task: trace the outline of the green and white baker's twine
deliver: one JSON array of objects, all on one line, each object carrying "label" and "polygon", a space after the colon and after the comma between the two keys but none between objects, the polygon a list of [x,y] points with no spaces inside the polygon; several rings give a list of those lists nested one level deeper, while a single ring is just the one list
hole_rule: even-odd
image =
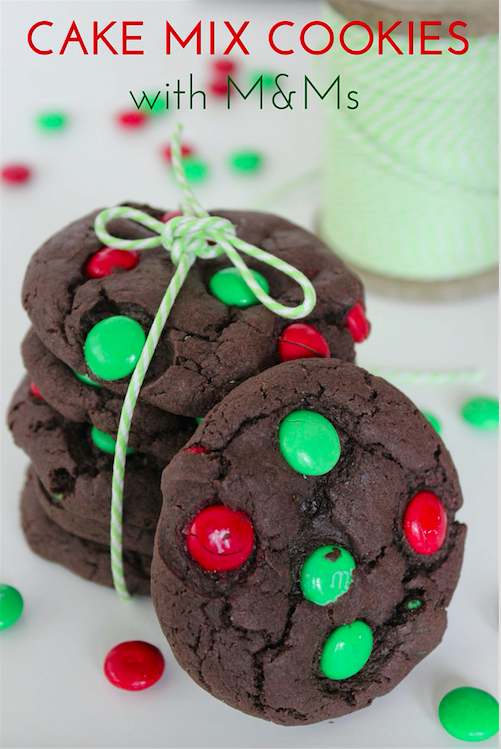
[{"label": "green and white baker's twine", "polygon": [[[183,194],[181,205],[183,215],[164,223],[139,210],[122,205],[102,211],[95,219],[95,231],[102,244],[121,250],[141,250],[162,246],[169,252],[176,269],[157,312],[140,357],[132,375],[126,395],[119,424],[113,468],[110,541],[112,573],[115,588],[119,596],[125,599],[130,598],[124,578],[122,552],[123,493],[127,446],[132,418],[141,387],[165,324],[176,298],[191,267],[197,259],[210,259],[226,254],[260,302],[273,312],[285,318],[295,320],[307,316],[315,307],[316,295],[311,282],[293,266],[237,237],[234,226],[229,220],[208,214],[197,201],[187,182],[181,158],[180,140],[181,126],[177,123],[172,140],[172,164],[175,176]],[[296,307],[284,306],[272,298],[261,288],[240,256],[239,251],[265,263],[291,277],[303,289],[304,301]],[[118,217],[132,220],[155,232],[155,236],[137,240],[126,240],[110,235],[106,229],[107,222]]]}]

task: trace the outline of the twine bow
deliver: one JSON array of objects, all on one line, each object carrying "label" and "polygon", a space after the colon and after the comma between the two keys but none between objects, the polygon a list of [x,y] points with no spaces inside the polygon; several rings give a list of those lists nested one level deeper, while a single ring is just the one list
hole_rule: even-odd
[{"label": "twine bow", "polygon": [[[120,598],[130,598],[124,578],[122,552],[123,491],[128,438],[134,410],[140,390],[163,329],[176,298],[192,265],[198,259],[212,259],[225,253],[260,302],[273,312],[287,319],[299,319],[308,315],[316,304],[316,294],[311,282],[297,269],[273,255],[254,246],[237,237],[234,226],[229,220],[208,214],[197,201],[188,184],[182,164],[180,142],[181,125],[177,123],[172,140],[172,163],[176,179],[182,190],[183,198],[181,202],[182,216],[172,218],[165,224],[143,212],[126,206],[119,206],[104,210],[96,217],[94,226],[96,234],[103,244],[120,250],[142,250],[162,245],[169,253],[176,269],[156,314],[139,359],[131,377],[120,417],[113,468],[110,539],[111,564],[114,586]],[[262,289],[241,257],[239,251],[265,263],[289,276],[300,285],[304,293],[304,301],[296,307],[288,307],[277,302]],[[107,222],[116,217],[131,219],[155,232],[155,236],[136,240],[125,240],[109,234],[106,229]]]}]

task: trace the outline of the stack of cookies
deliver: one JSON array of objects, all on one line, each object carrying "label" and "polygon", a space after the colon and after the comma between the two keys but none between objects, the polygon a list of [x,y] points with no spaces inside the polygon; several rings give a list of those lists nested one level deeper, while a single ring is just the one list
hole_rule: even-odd
[{"label": "stack of cookies", "polygon": [[[155,315],[175,269],[167,252],[160,247],[137,252],[104,248],[93,228],[98,210],[66,227],[43,245],[32,258],[24,282],[23,301],[33,326],[21,346],[27,374],[15,395],[9,411],[9,424],[17,444],[30,456],[31,464],[21,502],[23,530],[32,549],[43,557],[60,563],[86,578],[112,586],[109,552],[109,522],[113,456],[119,420],[127,385]],[[354,343],[362,341],[370,332],[363,305],[363,288],[358,278],[317,238],[282,218],[262,213],[214,211],[234,224],[238,236],[293,265],[311,280],[318,298],[312,314],[294,325],[262,306],[224,256],[211,260],[196,261],[172,309],[139,396],[132,423],[124,491],[123,545],[126,584],[131,593],[149,593],[150,566],[155,531],[162,504],[161,473],[194,433],[198,422],[233,389],[260,372],[289,359],[334,357],[351,363],[354,359]],[[256,259],[247,264],[269,295],[285,306],[301,302],[302,291],[292,279]],[[117,237],[136,239],[151,236],[150,230],[126,218],[109,221],[108,230]],[[135,205],[158,220],[169,221],[176,213]]]}]

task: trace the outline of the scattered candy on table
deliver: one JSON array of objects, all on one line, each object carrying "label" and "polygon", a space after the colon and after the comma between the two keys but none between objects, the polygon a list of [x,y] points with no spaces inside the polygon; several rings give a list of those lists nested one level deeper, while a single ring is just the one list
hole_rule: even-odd
[{"label": "scattered candy on table", "polygon": [[144,112],[148,116],[153,116],[153,117],[167,114],[170,110],[166,106],[165,96],[164,98],[157,92],[146,94],[147,102],[144,98],[140,111]]},{"label": "scattered candy on table", "polygon": [[328,637],[323,647],[320,662],[320,667],[325,676],[331,679],[342,680],[348,678],[361,670],[369,658],[372,651],[373,637],[371,629],[365,622],[355,621],[350,624],[338,627]]},{"label": "scattered candy on table", "polygon": [[28,166],[21,164],[11,164],[2,168],[1,173],[2,181],[11,184],[22,184],[30,180],[32,174],[31,170]]},{"label": "scattered candy on table", "polygon": [[264,90],[269,89],[275,84],[276,76],[278,74],[268,71],[256,71],[249,74],[250,85],[254,85],[259,78],[262,78],[262,85]]},{"label": "scattered candy on table", "polygon": [[37,123],[40,128],[45,131],[56,131],[61,130],[68,124],[68,116],[62,112],[54,111],[52,112],[44,112],[37,117]]},{"label": "scattered candy on table", "polygon": [[499,731],[499,702],[487,692],[473,687],[461,687],[448,692],[441,701],[438,710],[439,719],[444,729],[455,738],[465,741],[480,741],[488,739]]},{"label": "scattered candy on table", "polygon": [[441,433],[442,429],[441,423],[435,415],[428,411],[422,410],[422,413],[425,418],[429,421],[439,435]]},{"label": "scattered candy on table", "polygon": [[97,376],[106,380],[117,380],[130,375],[133,371],[140,356],[146,340],[145,333],[137,321],[123,315],[119,315],[104,319],[95,325],[88,334],[84,347],[85,359],[92,372]]},{"label": "scattered candy on table", "polygon": [[290,413],[282,422],[279,429],[279,443],[282,454],[291,467],[298,472],[310,476],[322,475],[330,471],[338,461],[340,456],[340,443],[338,435],[333,425],[322,415],[314,411],[298,410]]},{"label": "scattered candy on table", "polygon": [[279,357],[281,362],[304,358],[330,358],[330,349],[325,339],[317,329],[305,323],[294,323],[285,328],[279,339],[278,348]]},{"label": "scattered candy on table", "polygon": [[[215,273],[210,279],[209,284],[210,291],[221,301],[229,306],[237,306],[242,308],[254,305],[260,302],[235,267],[225,268]],[[252,274],[259,285],[266,293],[269,293],[269,286],[265,278],[258,272],[251,270]]]},{"label": "scattered candy on table", "polygon": [[211,61],[211,65],[214,70],[218,73],[222,73],[225,75],[230,75],[236,72],[237,68],[236,62],[228,58],[216,58]]},{"label": "scattered candy on table", "polygon": [[423,491],[415,495],[408,504],[404,513],[403,524],[405,535],[412,548],[419,554],[427,555],[436,552],[441,546],[445,538],[447,527],[447,516],[444,506],[436,495],[430,492]]},{"label": "scattered candy on table", "polygon": [[150,687],[160,679],[164,671],[165,662],[162,653],[157,647],[142,641],[128,641],[119,644],[109,651],[104,662],[104,672],[110,683],[119,688],[130,691],[142,690]]},{"label": "scattered candy on table", "polygon": [[[97,447],[104,452],[111,454],[114,454],[116,450],[116,440],[111,436],[93,426],[91,432],[91,436],[92,440]],[[129,454],[136,452],[131,448],[127,446],[126,452]]]},{"label": "scattered candy on table", "polygon": [[192,157],[187,157],[184,161],[184,169],[187,181],[189,182],[197,182],[201,181],[207,177],[209,170],[208,165],[202,160]]},{"label": "scattered candy on table", "polygon": [[5,584],[0,584],[0,630],[5,629],[13,625],[18,620],[22,613],[23,609],[23,600],[21,595],[17,589]]},{"label": "scattered candy on table", "polygon": [[499,429],[499,400],[491,397],[484,396],[470,399],[461,407],[461,415],[467,422],[478,429],[487,430]]},{"label": "scattered candy on table", "polygon": [[126,111],[118,114],[116,118],[118,123],[122,128],[127,129],[134,129],[139,128],[145,125],[147,121],[147,116],[142,112],[131,110],[133,111]]},{"label": "scattered candy on table", "polygon": [[200,512],[191,523],[187,531],[187,547],[190,554],[204,570],[215,572],[232,570],[241,566],[251,554],[254,543],[254,530],[251,522],[245,513],[239,510],[233,510],[223,505],[211,505]]},{"label": "scattered candy on table", "polygon": [[[181,157],[186,158],[192,156],[194,152],[194,148],[187,144],[181,144]],[[161,153],[165,160],[171,163],[172,157],[171,145],[169,144],[162,149]]]},{"label": "scattered candy on table", "polygon": [[263,167],[264,159],[260,152],[242,150],[232,154],[229,159],[229,163],[234,170],[240,173],[254,173],[258,171]]}]

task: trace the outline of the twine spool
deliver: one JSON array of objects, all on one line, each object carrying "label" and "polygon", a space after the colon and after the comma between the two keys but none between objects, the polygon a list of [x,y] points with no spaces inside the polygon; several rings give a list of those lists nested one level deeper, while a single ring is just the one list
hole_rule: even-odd
[{"label": "twine spool", "polygon": [[[336,43],[329,54],[327,81],[331,82],[340,73],[342,90],[341,109],[337,110],[335,96],[325,98],[326,140],[323,167],[322,204],[319,231],[336,252],[361,272],[369,288],[401,296],[431,298],[462,295],[494,286],[497,281],[498,245],[497,99],[498,37],[492,34],[472,38],[468,32],[470,47],[465,55],[453,55],[446,51],[454,40],[447,36],[432,44],[444,51],[441,56],[399,55],[391,49],[379,57],[376,44],[364,55],[349,55]],[[366,0],[349,1],[368,15],[350,13],[349,17],[375,24],[376,18],[386,23],[401,20],[405,14]],[[355,26],[349,31],[352,48],[363,48],[367,42],[367,31]],[[347,20],[329,7],[326,20],[337,33]],[[345,109],[342,93],[357,90],[360,103],[356,110]],[[406,18],[417,20],[422,1],[405,4]],[[491,16],[477,18],[477,29],[484,31],[490,29]],[[399,46],[407,51],[407,36],[391,34]],[[422,20],[441,19],[434,13],[423,13]],[[333,0],[333,5],[346,6],[346,0]]]}]

